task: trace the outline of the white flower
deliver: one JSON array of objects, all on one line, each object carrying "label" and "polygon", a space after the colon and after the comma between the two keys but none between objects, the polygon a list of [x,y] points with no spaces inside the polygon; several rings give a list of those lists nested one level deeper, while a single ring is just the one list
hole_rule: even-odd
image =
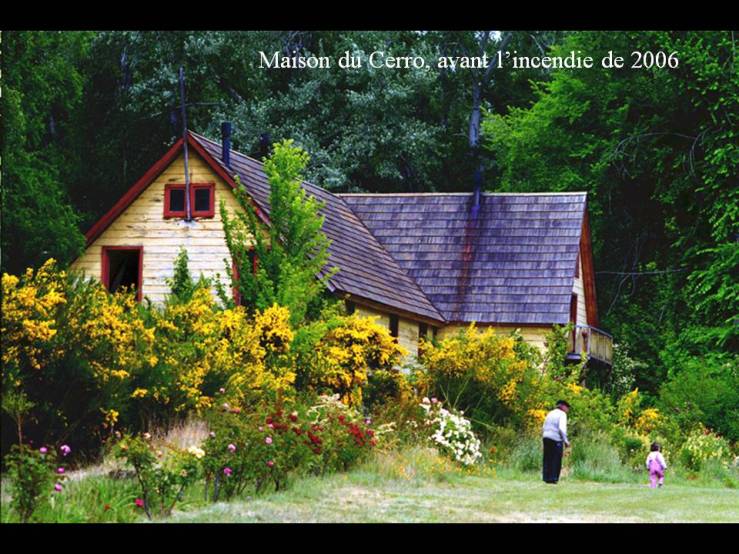
[{"label": "white flower", "polygon": [[193,446],[188,447],[187,452],[193,455],[198,459],[202,459],[205,455],[205,451],[198,447],[193,445]]}]

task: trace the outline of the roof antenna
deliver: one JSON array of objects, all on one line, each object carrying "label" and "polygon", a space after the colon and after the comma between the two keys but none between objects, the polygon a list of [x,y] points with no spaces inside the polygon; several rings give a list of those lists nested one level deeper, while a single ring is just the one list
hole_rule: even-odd
[{"label": "roof antenna", "polygon": [[188,135],[185,102],[184,75],[184,69],[181,65],[179,71],[179,83],[181,106],[182,131],[184,158],[185,184],[186,221],[192,221],[190,197],[190,182],[189,167],[188,144]]}]

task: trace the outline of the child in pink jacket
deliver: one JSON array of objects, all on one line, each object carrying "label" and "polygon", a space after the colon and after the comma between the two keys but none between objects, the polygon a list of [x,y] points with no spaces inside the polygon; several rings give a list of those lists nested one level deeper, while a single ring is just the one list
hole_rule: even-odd
[{"label": "child in pink jacket", "polygon": [[660,451],[662,447],[655,441],[651,446],[650,453],[647,458],[646,465],[649,473],[650,483],[650,488],[662,487],[664,483],[664,472],[667,466],[664,458]]}]

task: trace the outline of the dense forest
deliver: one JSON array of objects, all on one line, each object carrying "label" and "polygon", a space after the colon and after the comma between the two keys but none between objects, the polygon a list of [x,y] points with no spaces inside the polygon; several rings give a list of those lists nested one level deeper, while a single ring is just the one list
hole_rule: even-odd
[{"label": "dense forest", "polygon": [[[180,135],[178,69],[185,67],[188,127],[217,139],[222,120],[234,122],[234,148],[261,159],[273,143],[290,137],[310,153],[309,178],[331,191],[413,192],[470,191],[479,177],[488,191],[588,191],[601,325],[613,334],[618,347],[613,371],[599,383],[616,395],[634,386],[679,414],[690,414],[735,440],[739,437],[739,373],[737,366],[739,215],[739,83],[734,32],[188,32],[7,32],[2,34],[2,271],[17,274],[52,257],[68,264],[84,247],[83,233]],[[519,69],[492,70],[404,69],[259,69],[258,51],[337,57],[346,51],[366,54],[376,50],[403,56],[492,56],[500,49],[538,57],[580,51],[598,60],[612,50],[630,61],[631,51],[677,53],[678,67],[569,70]]]}]

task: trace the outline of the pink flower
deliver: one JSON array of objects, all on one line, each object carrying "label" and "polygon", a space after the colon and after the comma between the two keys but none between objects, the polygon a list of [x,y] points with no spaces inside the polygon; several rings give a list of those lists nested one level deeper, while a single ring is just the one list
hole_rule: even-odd
[{"label": "pink flower", "polygon": [[212,430],[209,434],[209,435],[211,438],[215,438],[216,435],[214,431],[213,433]]},{"label": "pink flower", "polygon": [[59,474],[63,474],[65,473],[65,469],[62,467],[58,467],[57,469],[57,473]]},{"label": "pink flower", "polygon": [[49,450],[45,447],[41,447],[39,450],[39,452],[43,455],[45,455],[48,451]]},{"label": "pink flower", "polygon": [[63,488],[61,484],[57,482],[54,487],[54,490],[57,492],[62,492],[62,488]]},{"label": "pink flower", "polygon": [[60,452],[61,450],[62,455],[66,457],[71,451],[71,448],[67,445],[65,444],[60,447]]},{"label": "pink flower", "polygon": [[434,397],[430,399],[432,404],[435,404],[439,401]]},{"label": "pink flower", "polygon": [[234,452],[236,451],[236,447],[233,443],[229,444],[227,448],[228,448],[229,452],[233,453]]},{"label": "pink flower", "polygon": [[231,468],[229,467],[225,467],[223,471],[226,476],[230,476],[233,472]]},{"label": "pink flower", "polygon": [[271,423],[269,423],[268,426],[270,429],[274,429],[274,425]]},{"label": "pink flower", "polygon": [[264,429],[262,426],[259,426],[258,429],[261,433]]},{"label": "pink flower", "polygon": [[226,393],[225,392],[225,388],[221,387],[220,389],[219,387],[219,392],[222,394]]},{"label": "pink flower", "polygon": [[271,468],[272,467],[274,466],[274,462],[271,460],[266,462],[267,466]]},{"label": "pink flower", "polygon": [[366,418],[364,421],[365,425],[370,425],[372,422],[373,421],[369,418]]},{"label": "pink flower", "polygon": [[140,498],[136,498],[135,501],[135,506],[139,508],[143,508],[144,506],[144,501]]},{"label": "pink flower", "polygon": [[265,439],[265,443],[269,445],[270,443],[271,445],[273,441],[271,437],[266,437]]}]

